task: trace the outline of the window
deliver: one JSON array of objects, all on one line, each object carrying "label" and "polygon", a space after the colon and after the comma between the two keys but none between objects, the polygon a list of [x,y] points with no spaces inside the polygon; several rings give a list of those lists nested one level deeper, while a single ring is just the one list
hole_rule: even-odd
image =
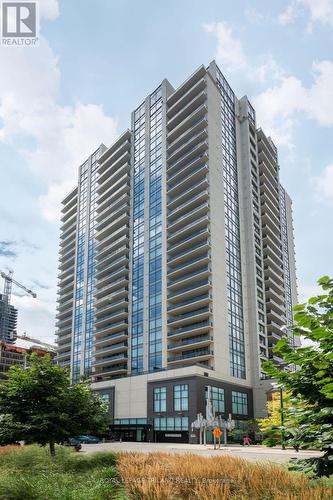
[{"label": "window", "polygon": [[187,431],[189,427],[188,421],[188,417],[156,417],[158,418],[154,418],[154,430],[167,431]]},{"label": "window", "polygon": [[187,411],[188,409],[188,384],[183,384],[179,385],[175,385],[174,388],[174,410],[177,411]]},{"label": "window", "polygon": [[205,389],[206,397],[206,402],[207,402],[210,392],[210,398],[212,405],[213,410],[215,414],[224,413],[225,409],[224,389],[216,387],[208,386],[207,385]]},{"label": "window", "polygon": [[238,415],[248,415],[248,395],[245,393],[240,392],[232,391],[232,413]]},{"label": "window", "polygon": [[158,387],[154,388],[154,412],[165,412],[166,410],[166,387]]}]

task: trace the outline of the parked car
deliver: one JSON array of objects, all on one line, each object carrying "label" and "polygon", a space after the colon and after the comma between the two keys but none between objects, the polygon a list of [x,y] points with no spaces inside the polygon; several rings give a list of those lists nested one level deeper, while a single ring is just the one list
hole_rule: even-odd
[{"label": "parked car", "polygon": [[75,451],[80,451],[82,447],[81,441],[77,438],[68,438],[63,444],[66,446],[74,447]]},{"label": "parked car", "polygon": [[98,437],[89,435],[82,435],[80,436],[79,436],[75,439],[78,439],[80,443],[85,444],[96,444],[101,442],[101,441]]}]

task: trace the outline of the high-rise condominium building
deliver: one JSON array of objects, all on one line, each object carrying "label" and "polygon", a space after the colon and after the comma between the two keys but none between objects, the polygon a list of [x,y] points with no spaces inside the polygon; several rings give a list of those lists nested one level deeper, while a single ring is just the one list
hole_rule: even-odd
[{"label": "high-rise condominium building", "polygon": [[232,416],[239,426],[243,419],[264,415],[267,385],[260,365],[268,358],[281,363],[271,349],[282,335],[292,335],[285,326],[292,321],[292,307],[297,301],[291,201],[279,182],[279,164],[275,145],[256,124],[255,111],[246,97],[237,98],[216,64],[212,62],[207,69],[203,65],[176,90],[166,79],[151,93],[132,114],[130,127],[107,149],[103,144],[80,166],[78,185],[63,201],[60,243],[60,274],[57,325],[59,365],[70,367],[73,383],[85,375],[92,376],[93,388],[109,400],[114,432],[126,439],[143,440],[198,440],[197,432],[191,432],[191,425],[199,412],[205,414],[205,403],[208,393],[216,415]]},{"label": "high-rise condominium building", "polygon": [[15,341],[17,334],[17,324],[18,310],[12,305],[7,303],[3,294],[0,294],[0,340],[6,342],[10,343]]}]

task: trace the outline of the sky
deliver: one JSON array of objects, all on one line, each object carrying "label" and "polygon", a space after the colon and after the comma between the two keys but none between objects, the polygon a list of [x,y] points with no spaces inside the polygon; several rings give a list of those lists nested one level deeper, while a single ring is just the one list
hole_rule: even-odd
[{"label": "sky", "polygon": [[48,341],[54,340],[57,280],[60,201],[76,184],[78,167],[101,142],[108,146],[130,123],[130,114],[166,77],[175,88],[202,64],[207,65],[214,57],[238,97],[247,94],[257,113],[257,122],[279,147],[280,179],[294,201],[294,224],[299,295],[301,302],[317,292],[316,280],[323,275],[333,274],[333,0],[204,0],[170,0],[166,2],[149,0],[40,0],[40,34],[38,47],[0,47],[0,270],[15,270],[14,278],[38,293],[37,299],[25,295],[17,288],[13,289],[12,303],[19,308],[18,331]]}]

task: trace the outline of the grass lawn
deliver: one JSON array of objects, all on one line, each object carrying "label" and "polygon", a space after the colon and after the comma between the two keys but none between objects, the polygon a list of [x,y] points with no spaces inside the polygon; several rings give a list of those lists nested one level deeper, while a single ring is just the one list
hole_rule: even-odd
[{"label": "grass lawn", "polygon": [[328,485],[328,481],[311,481],[303,475],[289,472],[279,465],[257,464],[237,458],[225,457],[211,457],[207,458],[189,454],[185,455],[158,453],[145,454],[135,453],[114,454],[109,452],[92,454],[76,453],[66,447],[56,447],[56,457],[51,458],[47,449],[36,446],[16,447],[0,447],[0,499],[27,500],[31,499],[48,500],[106,500],[110,499],[161,500],[247,500],[292,500],[327,500],[333,498],[333,492]]}]

